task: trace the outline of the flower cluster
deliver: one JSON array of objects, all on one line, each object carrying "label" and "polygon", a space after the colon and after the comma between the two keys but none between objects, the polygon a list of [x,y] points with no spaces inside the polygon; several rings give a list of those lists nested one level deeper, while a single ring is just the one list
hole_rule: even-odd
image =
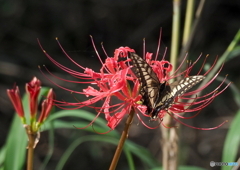
[{"label": "flower cluster", "polygon": [[[144,125],[148,127],[142,120],[141,115],[149,117],[146,113],[147,108],[140,102],[142,97],[139,93],[140,84],[135,75],[131,70],[132,66],[129,61],[132,61],[127,58],[129,52],[135,52],[134,50],[128,47],[121,47],[115,50],[113,57],[109,57],[104,50],[107,57],[105,62],[102,61],[93,42],[93,46],[102,66],[99,72],[96,72],[89,68],[86,68],[75,62],[65,51],[57,39],[57,41],[61,49],[67,58],[83,70],[83,72],[79,72],[66,67],[55,60],[44,50],[39,42],[40,46],[47,57],[58,67],[74,77],[83,81],[74,81],[61,78],[54,75],[46,69],[52,76],[61,80],[73,83],[89,83],[89,86],[81,92],[68,89],[57,84],[47,77],[52,83],[59,87],[72,93],[81,94],[89,97],[89,100],[83,101],[69,102],[54,100],[54,104],[58,107],[63,109],[78,109],[84,107],[88,107],[95,108],[98,112],[94,120],[88,125],[91,125],[97,118],[100,114],[104,114],[110,128],[113,129],[117,126],[124,116],[129,114],[131,111],[135,111],[138,118]],[[225,80],[218,85],[213,91],[204,95],[198,96],[199,93],[208,86],[216,79],[222,68],[218,71],[209,82],[197,89],[187,92],[180,96],[175,98],[174,103],[166,110],[161,110],[158,116],[160,120],[164,118],[165,114],[167,113],[177,121],[185,125],[193,128],[207,130],[216,128],[222,125],[223,123],[216,127],[212,128],[201,128],[193,127],[182,122],[177,118],[189,119],[195,117],[201,110],[212,102],[214,98],[223,92],[230,84],[226,85],[225,87],[221,88]],[[192,69],[196,63],[200,60],[201,55],[196,61],[189,65],[187,69],[181,72],[181,68],[186,59],[186,57],[173,74],[170,74],[172,67],[171,63],[163,59],[159,61],[152,58],[152,53],[145,53],[147,54],[143,57],[159,78],[160,82],[169,81],[180,76],[187,77],[189,76]],[[214,67],[217,61],[217,58],[207,72],[203,73],[202,67],[197,74],[206,76]],[[178,113],[189,112],[197,112],[197,113],[190,117],[183,117]],[[103,101],[102,107],[94,107],[94,104],[99,101]],[[116,104],[110,104],[113,98],[117,98],[120,102]],[[205,63],[205,59],[202,65],[203,66]],[[72,105],[72,108],[68,107]]]},{"label": "flower cluster", "polygon": [[[30,126],[32,129],[32,131],[37,132],[40,126],[41,126],[48,116],[50,112],[53,105],[53,99],[54,95],[52,89],[50,89],[45,100],[43,100],[42,104],[41,113],[37,121],[38,98],[41,88],[41,82],[35,76],[30,82],[26,84],[25,88],[28,95],[30,112]],[[7,93],[15,109],[21,120],[24,125],[27,123],[26,120],[22,103],[18,86],[16,86],[12,89],[7,89]]]}]

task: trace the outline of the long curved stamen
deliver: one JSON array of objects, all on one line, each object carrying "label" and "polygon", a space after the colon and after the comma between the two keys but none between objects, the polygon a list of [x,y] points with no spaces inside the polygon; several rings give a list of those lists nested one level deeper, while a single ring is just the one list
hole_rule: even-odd
[{"label": "long curved stamen", "polygon": [[150,129],[154,129],[159,128],[159,127],[161,124],[160,122],[157,126],[151,127],[146,124],[145,123],[141,118],[139,115],[140,114],[136,114],[140,122],[146,127]]},{"label": "long curved stamen", "polygon": [[226,123],[227,122],[229,122],[227,120],[222,123],[219,125],[215,127],[209,128],[201,128],[192,126],[185,123],[176,118],[175,118],[173,114],[169,113],[170,116],[176,121],[186,126],[194,129],[203,130],[211,130],[216,129],[220,127]]},{"label": "long curved stamen", "polygon": [[214,62],[209,69],[204,75],[204,76],[208,74],[215,66],[218,60],[218,57],[216,57],[214,61]]},{"label": "long curved stamen", "polygon": [[[186,54],[183,60],[178,67],[173,73],[170,77],[173,78],[171,77],[175,78],[175,76],[174,76],[181,68],[183,64],[188,56],[188,54]],[[176,75],[176,76],[180,76],[178,75],[180,74]],[[181,72],[180,75],[182,74]]]},{"label": "long curved stamen", "polygon": [[[155,58],[155,62],[157,59],[159,54],[159,50],[161,45],[161,40],[162,32],[162,28],[160,28],[160,33],[158,42],[156,54]],[[163,59],[164,57],[166,55],[163,55]]]},{"label": "long curved stamen", "polygon": [[94,50],[95,50],[95,52],[97,55],[100,62],[104,67],[107,72],[110,73],[110,72],[106,67],[101,59],[101,58],[97,50],[92,36],[90,34],[90,36]]},{"label": "long curved stamen", "polygon": [[85,68],[80,65],[70,57],[67,53],[63,48],[58,39],[57,37],[56,40],[63,53],[66,55],[69,60],[82,69],[85,70]]}]

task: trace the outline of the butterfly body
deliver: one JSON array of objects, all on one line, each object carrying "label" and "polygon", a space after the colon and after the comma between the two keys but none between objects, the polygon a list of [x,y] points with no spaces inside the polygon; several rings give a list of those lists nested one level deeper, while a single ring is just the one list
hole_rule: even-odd
[{"label": "butterfly body", "polygon": [[[176,97],[181,95],[191,88],[196,84],[203,80],[205,77],[201,75],[191,76],[182,79],[178,81],[176,81],[170,84],[166,81],[164,81],[161,83],[156,74],[151,67],[143,58],[139,56],[135,53],[131,52],[128,56],[132,61],[134,68],[133,72],[134,72],[140,83],[140,94],[142,95],[142,99],[143,105],[147,105],[147,112],[151,117],[153,119],[157,118],[158,115],[161,110],[167,110],[173,104]],[[164,71],[163,74],[167,74]]]}]

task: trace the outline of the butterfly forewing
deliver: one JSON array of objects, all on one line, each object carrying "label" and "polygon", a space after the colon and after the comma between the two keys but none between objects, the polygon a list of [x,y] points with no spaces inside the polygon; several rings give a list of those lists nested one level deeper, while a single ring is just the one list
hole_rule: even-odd
[{"label": "butterfly forewing", "polygon": [[140,93],[143,96],[144,104],[148,107],[154,108],[155,106],[155,101],[159,93],[159,89],[161,84],[157,76],[150,66],[143,58],[139,56],[135,53],[129,53],[129,57],[132,61],[134,68],[134,70],[133,70],[139,81],[141,86]]}]

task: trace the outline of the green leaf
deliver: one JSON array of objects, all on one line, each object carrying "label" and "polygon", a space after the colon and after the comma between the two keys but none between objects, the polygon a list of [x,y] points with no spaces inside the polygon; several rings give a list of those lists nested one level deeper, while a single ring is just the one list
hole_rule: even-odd
[{"label": "green leaf", "polygon": [[[48,124],[52,121],[55,122],[54,123],[54,127],[57,128],[71,128],[75,129],[75,127],[80,128],[82,128],[85,130],[93,132],[95,129],[95,131],[100,133],[109,131],[110,130],[106,122],[103,118],[99,117],[94,121],[93,126],[91,126],[87,128],[83,128],[84,127],[85,127],[90,124],[89,123],[93,121],[96,116],[96,114],[83,110],[63,110],[50,115],[49,117],[46,121],[42,127],[43,130],[47,130],[50,128],[50,124]],[[57,119],[63,118],[64,117],[72,117],[70,118],[76,117],[78,121],[72,121],[68,122],[59,120],[58,121],[53,121]],[[114,131],[112,131],[107,134],[110,135],[118,137],[119,134]]]},{"label": "green leaf", "polygon": [[[44,131],[54,129],[63,128],[67,128],[75,130],[77,129],[73,126],[81,127],[85,127],[95,118],[96,114],[88,112],[89,111],[79,110],[63,110],[61,111],[60,111],[50,115],[49,116],[45,123],[43,124],[42,129]],[[94,121],[94,127],[90,126],[90,127],[82,129],[80,130],[83,130],[93,132],[105,132],[109,131],[109,127],[106,126],[106,121],[100,117]],[[75,117],[80,121],[66,121],[60,120],[58,119],[63,118],[66,117],[71,117],[71,118]],[[119,134],[115,131],[112,131],[107,134],[107,135],[112,136],[119,138]],[[67,159],[66,156],[63,162],[58,162],[61,164],[58,166],[63,166],[63,164],[66,160]],[[48,158],[43,162],[47,162],[50,159],[51,153],[50,151]],[[46,164],[42,167],[43,170],[46,165]]]},{"label": "green leaf", "polygon": [[[223,151],[222,162],[236,162],[237,160],[237,156],[236,158],[239,149],[240,143],[240,136],[239,132],[240,124],[240,110],[239,110],[236,115],[231,124],[225,140],[224,145]],[[228,170],[232,168],[233,167],[227,166],[222,166],[222,170]]]},{"label": "green leaf", "polygon": [[[129,166],[129,169],[134,170],[134,163],[131,154],[135,154],[143,163],[148,165],[148,167],[154,167],[159,165],[157,162],[149,152],[149,151],[142,147],[128,140],[125,143],[123,150],[127,158]],[[79,138],[72,142],[63,155],[59,161],[58,166],[57,164],[56,170],[62,170],[65,164],[69,158],[72,153],[75,149],[77,147],[84,142],[91,141],[105,142],[113,144],[117,146],[119,141],[119,138],[111,137],[106,135],[102,136],[103,135],[90,135],[82,137]]]},{"label": "green leaf", "polygon": [[1,147],[3,148],[0,149],[0,169],[2,167],[4,162],[6,151],[6,146],[5,145]]},{"label": "green leaf", "polygon": [[[97,115],[90,112],[84,110],[80,110],[80,109],[78,110],[62,110],[53,114],[52,114],[48,117],[47,121],[51,121],[57,119],[65,117],[76,117],[90,121],[89,122],[89,123],[94,120],[94,119],[96,116]],[[103,119],[99,117],[93,122],[103,127],[106,127],[106,121]]]},{"label": "green leaf", "polygon": [[240,109],[240,92],[238,88],[236,87],[234,83],[232,83],[229,87],[231,90],[233,94],[234,100],[235,102],[238,106]]},{"label": "green leaf", "polygon": [[149,167],[153,167],[160,166],[159,164],[150,152],[145,148],[130,141],[128,139],[125,144],[125,147],[131,151],[129,152],[131,152],[135,155],[140,159],[142,159],[140,160]]},{"label": "green leaf", "polygon": [[[74,128],[73,125],[77,126],[78,127],[83,127],[87,126],[95,117],[97,115],[83,110],[62,110],[52,115],[51,114],[45,123],[44,122],[43,130],[48,130],[50,127],[50,122],[53,121],[53,125],[55,129],[60,128]],[[57,166],[57,169],[62,169],[69,157],[76,147],[83,142],[90,141],[99,141],[111,143],[117,145],[119,140],[120,134],[116,131],[112,131],[107,134],[105,134],[103,138],[103,136],[97,135],[85,136],[84,138],[80,138],[74,141],[69,147],[63,155]],[[131,154],[134,154],[141,159],[143,163],[147,165],[149,167],[153,167],[159,165],[158,163],[152,155],[144,148],[132,142],[127,140],[124,147],[124,152],[127,158],[129,165],[129,169],[134,169],[134,165]],[[94,130],[97,132],[105,132],[109,130],[109,129],[106,125],[106,121],[100,117],[94,121]],[[67,116],[80,118],[80,121],[68,122],[60,120],[56,120]],[[89,128],[82,129],[92,132],[94,132],[92,127],[87,127]],[[110,139],[108,138],[111,137]]]},{"label": "green leaf", "polygon": [[124,151],[126,158],[128,162],[129,170],[135,170],[134,159],[133,161],[132,152],[131,154],[130,150],[126,149]]},{"label": "green leaf", "polygon": [[236,56],[237,58],[240,54],[240,46],[239,45],[235,47],[229,54],[226,61],[228,61],[235,58]]},{"label": "green leaf", "polygon": [[62,170],[65,164],[74,150],[75,150],[75,148],[79,146],[81,143],[89,141],[97,141],[106,142],[114,144],[117,144],[118,140],[115,138],[106,137],[106,136],[103,137],[99,135],[89,135],[87,136],[81,137],[72,142],[72,144],[70,144],[70,145],[66,150],[59,161],[58,166],[57,164],[56,170]]},{"label": "green leaf", "polygon": [[11,126],[9,134],[7,139],[6,146],[6,152],[4,165],[4,169],[7,170],[18,170],[22,169],[24,162],[25,162],[26,154],[27,136],[19,117],[17,116],[19,115],[15,114],[14,119]]},{"label": "green leaf", "polygon": [[[45,130],[49,129],[49,122],[53,121],[54,126],[55,130],[57,128],[73,128],[73,124],[74,125],[78,127],[84,127],[88,125],[95,117],[96,115],[92,113],[82,110],[62,110],[50,116],[44,124],[43,128]],[[131,156],[130,152],[134,154],[146,164],[149,166],[147,167],[153,167],[158,165],[158,163],[152,155],[144,148],[138,145],[137,145],[130,141],[126,141],[125,146],[125,153],[127,158],[129,158],[129,166],[132,170],[134,166]],[[91,140],[93,141],[95,140],[109,142],[109,141],[105,136],[110,136],[115,137],[114,140],[112,138],[110,143],[113,142],[113,144],[117,145],[120,136],[116,131],[112,131],[107,134],[103,137],[89,137],[87,136],[82,139],[77,140],[71,144],[69,148],[63,156],[61,161],[59,161],[59,166],[58,164],[57,169],[62,169],[62,168],[69,157],[70,155],[79,144],[87,140]],[[106,125],[106,121],[100,117],[94,121],[94,130],[97,132],[105,132],[109,130],[109,129]],[[80,121],[70,122],[68,122],[60,120],[55,120],[61,118],[66,117],[68,116],[81,118]],[[92,127],[90,128],[91,127],[83,129],[84,130],[88,130],[86,131],[94,132]],[[78,145],[75,144],[77,143]]]}]

